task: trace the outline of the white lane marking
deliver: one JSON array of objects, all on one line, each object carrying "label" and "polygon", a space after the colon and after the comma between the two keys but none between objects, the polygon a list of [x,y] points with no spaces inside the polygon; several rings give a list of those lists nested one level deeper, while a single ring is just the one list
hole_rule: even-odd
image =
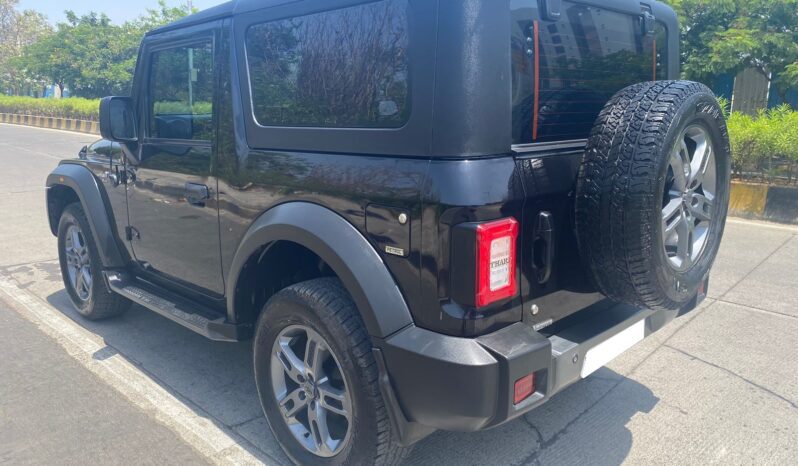
[{"label": "white lane marking", "polygon": [[585,355],[584,362],[581,372],[581,377],[584,378],[605,365],[645,338],[645,319],[643,319],[605,341],[588,350]]},{"label": "white lane marking", "polygon": [[201,409],[189,401],[180,399],[165,389],[123,356],[106,345],[100,337],[85,329],[51,307],[34,294],[19,287],[5,276],[0,276],[0,291],[17,306],[10,306],[63,347],[67,353],[138,407],[174,431],[185,441],[217,465],[256,465],[275,462],[264,454],[256,456],[240,445],[245,440],[227,427],[215,424]]},{"label": "white lane marking", "polygon": [[777,230],[787,231],[798,235],[798,226],[791,225],[785,224],[779,224],[765,221],[761,221],[745,219],[734,217],[727,217],[727,223],[742,225],[755,226],[759,227],[772,229]]}]

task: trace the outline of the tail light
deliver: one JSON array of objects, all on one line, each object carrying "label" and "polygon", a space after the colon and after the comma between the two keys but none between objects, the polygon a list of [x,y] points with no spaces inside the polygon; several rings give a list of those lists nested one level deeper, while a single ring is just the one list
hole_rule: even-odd
[{"label": "tail light", "polygon": [[519,404],[535,392],[535,374],[533,373],[528,375],[517,380],[514,385],[514,404]]},{"label": "tail light", "polygon": [[514,296],[517,292],[516,261],[516,246],[518,231],[518,222],[512,218],[507,218],[501,220],[479,224],[476,229],[476,290],[475,301],[476,307],[482,307],[499,300]]}]

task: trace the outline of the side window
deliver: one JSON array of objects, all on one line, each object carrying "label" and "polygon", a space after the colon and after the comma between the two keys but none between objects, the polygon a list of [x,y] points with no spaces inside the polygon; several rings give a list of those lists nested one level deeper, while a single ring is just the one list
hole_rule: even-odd
[{"label": "side window", "polygon": [[214,82],[212,42],[158,51],[152,53],[149,85],[150,99],[150,109],[149,130],[151,138],[162,139],[206,141],[211,140],[213,133],[212,111]]},{"label": "side window", "polygon": [[403,126],[408,120],[410,110],[408,64],[408,0],[385,0],[338,10],[253,25],[246,32],[246,48],[255,118],[261,126],[324,127],[339,128],[394,128]]}]

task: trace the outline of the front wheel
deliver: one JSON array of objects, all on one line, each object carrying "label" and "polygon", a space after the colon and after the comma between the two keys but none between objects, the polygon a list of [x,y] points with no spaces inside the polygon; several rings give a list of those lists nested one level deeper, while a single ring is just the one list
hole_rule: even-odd
[{"label": "front wheel", "polygon": [[351,298],[337,279],[323,278],[308,281],[288,287],[271,298],[264,308],[258,322],[254,345],[255,378],[262,405],[272,432],[288,456],[297,464],[373,464],[386,465],[399,463],[409,450],[397,444],[378,385],[378,372],[367,333]]},{"label": "front wheel", "polygon": [[87,217],[80,203],[72,203],[65,208],[60,218],[58,230],[58,247],[60,267],[65,287],[70,298],[79,314],[90,320],[103,319],[121,314],[130,307],[131,302],[111,290],[101,276],[103,269],[98,250]]}]

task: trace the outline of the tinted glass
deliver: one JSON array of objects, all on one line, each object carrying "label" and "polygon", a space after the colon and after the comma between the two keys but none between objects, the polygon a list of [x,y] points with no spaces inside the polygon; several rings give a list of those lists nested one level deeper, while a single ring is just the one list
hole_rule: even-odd
[{"label": "tinted glass", "polygon": [[[562,18],[555,22],[539,20],[538,25],[538,56],[535,60],[534,20],[539,18],[536,0],[512,0],[513,10],[512,58],[513,62],[513,138],[515,144],[580,139],[587,138],[597,115],[612,95],[628,85],[665,76],[666,71],[655,68],[654,57],[656,53],[666,61],[665,40],[659,49],[655,48],[654,37],[664,34],[664,28],[655,35],[644,37],[639,17],[566,1],[562,3]],[[535,117],[535,62],[539,64],[537,117]]]},{"label": "tinted glass", "polygon": [[408,0],[386,0],[343,9],[255,25],[247,30],[246,43],[255,118],[262,126],[367,127],[400,127],[407,121],[410,108],[408,94]]},{"label": "tinted glass", "polygon": [[214,81],[212,43],[171,49],[152,53],[150,83],[151,103],[150,136],[154,138],[196,140],[210,140],[213,134],[212,109]]}]

